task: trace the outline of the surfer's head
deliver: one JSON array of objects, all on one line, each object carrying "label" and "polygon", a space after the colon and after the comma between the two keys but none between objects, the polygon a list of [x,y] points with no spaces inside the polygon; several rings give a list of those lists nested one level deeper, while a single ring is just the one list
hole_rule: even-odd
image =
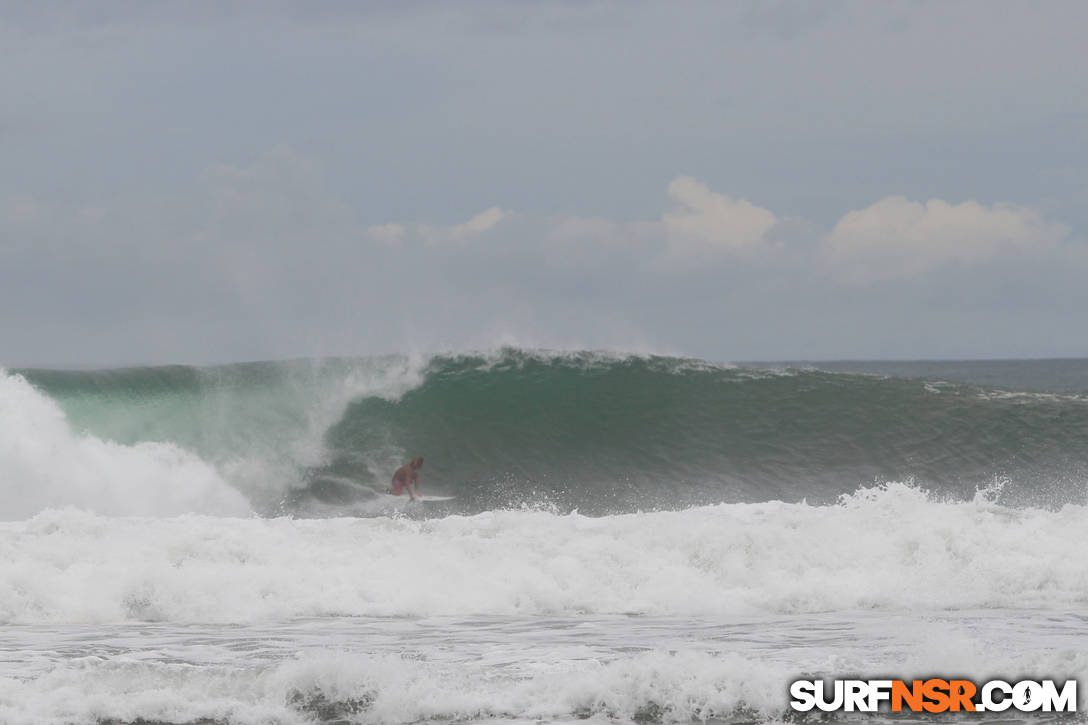
[{"label": "surfer's head", "polygon": [[417,469],[422,468],[425,459],[421,456],[417,456],[411,460],[410,464],[413,469]]}]

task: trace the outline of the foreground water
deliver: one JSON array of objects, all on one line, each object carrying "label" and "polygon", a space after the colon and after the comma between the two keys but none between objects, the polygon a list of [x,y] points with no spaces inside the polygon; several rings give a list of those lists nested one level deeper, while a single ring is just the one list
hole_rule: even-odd
[{"label": "foreground water", "polygon": [[[1046,714],[801,717],[788,711],[788,683],[799,678],[1078,679],[1088,691],[1088,362],[838,364],[739,368],[688,360],[506,350],[487,355],[82,371],[0,371],[0,724],[217,723],[631,722],[924,721],[1041,722]],[[447,504],[410,504],[378,494],[392,465],[417,452],[426,454],[425,490],[457,496]]]},{"label": "foreground water", "polygon": [[[628,616],[364,618],[299,619],[237,626],[125,624],[94,627],[29,625],[6,627],[0,634],[0,720],[9,724],[108,721],[265,723],[475,721],[564,722],[589,718],[616,722],[761,721],[780,719],[788,709],[787,683],[797,677],[855,673],[921,677],[950,672],[975,679],[1037,677],[1039,673],[1083,677],[1088,667],[1088,617],[1083,613],[991,609],[959,612],[932,611],[893,615],[859,611],[783,616],[679,617]],[[1005,713],[987,719],[1001,722],[1038,721],[1041,717]],[[987,721],[986,715],[948,715],[941,720]],[[871,722],[910,720],[886,715],[862,718]]]},{"label": "foreground water", "polygon": [[[1057,510],[1004,508],[981,493],[969,502],[940,501],[914,486],[890,484],[857,492],[832,506],[771,502],[599,517],[538,511],[502,511],[419,519],[401,515],[326,519],[184,517],[105,517],[77,510],[49,511],[24,521],[0,524],[0,649],[0,723],[202,722],[247,723],[472,721],[497,718],[528,722],[597,718],[614,721],[777,720],[787,716],[787,683],[802,677],[929,677],[1082,679],[1088,672],[1088,508],[1068,504]],[[999,721],[1035,721],[1043,716],[1004,714]]]}]

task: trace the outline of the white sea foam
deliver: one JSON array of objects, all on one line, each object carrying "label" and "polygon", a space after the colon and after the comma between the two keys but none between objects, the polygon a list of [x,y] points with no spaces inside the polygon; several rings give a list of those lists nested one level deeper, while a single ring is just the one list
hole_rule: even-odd
[{"label": "white sea foam", "polygon": [[[186,648],[159,650],[153,633],[144,633],[145,648],[116,655],[100,645],[98,653],[58,660],[47,652],[17,676],[0,672],[0,720],[11,725],[145,720],[184,723],[204,719],[238,724],[332,722],[383,723],[495,720],[511,722],[570,721],[591,717],[613,722],[649,721],[676,722],[739,716],[748,721],[785,714],[789,681],[802,676],[840,676],[863,673],[919,679],[943,672],[983,681],[998,673],[1011,678],[1083,678],[1088,672],[1081,632],[1060,648],[1033,642],[1010,631],[1008,619],[986,622],[999,629],[997,642],[963,629],[964,621],[918,623],[901,633],[902,622],[863,617],[853,620],[803,618],[801,623],[764,621],[760,627],[794,645],[735,646],[727,640],[637,651],[599,646],[595,637],[608,632],[640,639],[638,620],[597,622],[582,636],[583,646],[556,643],[549,635],[563,635],[541,626],[531,638],[535,646],[517,646],[516,638],[494,645],[493,623],[475,627],[446,623],[451,636],[467,641],[485,637],[489,643],[450,650],[432,640],[417,642],[414,628],[400,633],[392,620],[373,644],[363,636],[337,643],[306,626],[306,643],[274,629],[264,633],[277,644],[303,648],[295,654],[252,653],[254,640],[233,639],[215,648],[218,637],[199,631]],[[828,642],[820,625],[845,632]],[[208,648],[223,657],[201,661]],[[865,637],[854,640],[859,625]],[[671,633],[680,636],[683,623]]]},{"label": "white sea foam", "polygon": [[199,517],[112,519],[77,511],[49,511],[24,522],[0,524],[0,549],[9,552],[0,563],[0,623],[84,623],[137,620],[188,622],[245,622],[298,616],[631,613],[682,615],[764,612],[800,613],[850,609],[887,610],[984,607],[1064,607],[1087,603],[1088,508],[1070,505],[1056,511],[1005,508],[986,501],[938,502],[906,484],[863,490],[833,506],[773,503],[713,506],[682,511],[591,517],[532,511],[501,511],[423,521],[400,518],[306,520]]},{"label": "white sea foam", "polygon": [[561,660],[541,663],[518,678],[496,677],[481,667],[452,667],[389,655],[329,654],[307,656],[272,668],[212,667],[87,658],[61,666],[31,681],[0,678],[0,719],[11,725],[82,722],[96,722],[102,715],[126,721],[141,719],[189,723],[203,718],[234,723],[307,723],[318,709],[361,723],[395,723],[501,717],[522,720],[600,716],[629,719],[642,712],[670,722],[731,713],[741,708],[771,712],[783,709],[784,666],[761,663],[736,655],[652,652],[610,662]]},{"label": "white sea foam", "polygon": [[1011,391],[996,389],[990,390],[981,390],[976,393],[976,397],[981,400],[1006,401],[1027,405],[1039,402],[1059,404],[1070,402],[1081,403],[1088,403],[1088,395],[1073,393],[1061,393],[1018,391]]},{"label": "white sea foam", "polygon": [[192,453],[172,444],[148,442],[127,446],[74,432],[57,404],[34,389],[23,377],[0,372],[0,519],[19,519],[49,507],[74,506],[114,515],[138,514],[167,516],[190,512],[244,515],[251,510],[244,497],[226,483],[216,470]]}]

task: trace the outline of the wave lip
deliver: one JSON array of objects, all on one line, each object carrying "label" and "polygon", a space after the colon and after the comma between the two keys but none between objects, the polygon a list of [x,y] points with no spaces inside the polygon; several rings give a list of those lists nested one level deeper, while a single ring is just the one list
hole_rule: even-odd
[{"label": "wave lip", "polygon": [[325,465],[329,457],[324,435],[354,399],[393,400],[418,383],[427,360],[399,357],[356,360],[307,360],[201,367],[175,366],[82,371],[26,370],[14,375],[0,370],[0,408],[6,412],[0,427],[0,493],[8,494],[0,518],[21,518],[50,507],[73,506],[110,515],[173,515],[189,513],[235,516],[251,512],[276,513],[287,492],[307,485],[310,471]]},{"label": "wave lip", "polygon": [[831,506],[780,503],[718,505],[678,511],[592,517],[532,511],[502,511],[421,521],[405,518],[300,520],[197,517],[107,519],[76,511],[47,512],[27,521],[0,525],[0,546],[20,554],[0,564],[0,577],[11,585],[0,592],[0,621],[8,623],[183,622],[255,622],[297,617],[623,614],[712,615],[775,612],[790,614],[861,609],[896,611],[1001,607],[1026,608],[1082,606],[1088,599],[1088,574],[1080,564],[1088,554],[1088,544],[1081,533],[1088,522],[1088,508],[1069,505],[1057,511],[1003,508],[982,498],[967,502],[942,502],[904,483],[863,490]]}]

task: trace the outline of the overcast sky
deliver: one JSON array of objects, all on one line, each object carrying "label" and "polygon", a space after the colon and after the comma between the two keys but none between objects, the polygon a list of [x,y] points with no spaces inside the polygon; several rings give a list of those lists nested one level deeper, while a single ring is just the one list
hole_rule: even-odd
[{"label": "overcast sky", "polygon": [[1088,356],[1088,4],[1081,2],[515,2],[337,2],[72,2],[0,2],[0,365],[47,365],[225,361],[490,347],[496,344],[663,352],[722,360]]}]

